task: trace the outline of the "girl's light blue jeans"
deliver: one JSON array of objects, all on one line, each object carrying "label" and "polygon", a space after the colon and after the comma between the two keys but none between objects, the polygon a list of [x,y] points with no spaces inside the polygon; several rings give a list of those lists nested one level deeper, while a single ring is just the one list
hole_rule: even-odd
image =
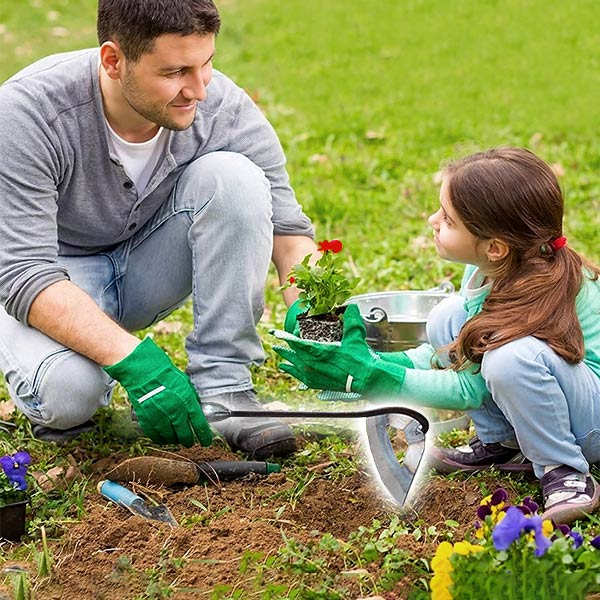
[{"label": "girl's light blue jeans", "polygon": [[[586,364],[571,365],[555,353],[546,343],[531,335],[508,343],[484,354],[481,372],[492,397],[477,410],[469,411],[479,437],[483,443],[501,442],[516,439],[524,455],[533,463],[535,474],[540,478],[546,465],[567,465],[586,474],[589,470],[589,463],[600,462],[600,380]],[[441,348],[455,340],[466,319],[466,313],[463,307],[464,299],[457,295],[446,299],[435,307],[428,319],[427,332],[430,343],[436,348]]]},{"label": "girl's light blue jeans", "polygon": [[[264,290],[273,244],[272,207],[269,183],[261,170],[242,155],[215,151],[192,162],[182,174],[168,202],[132,237],[110,251],[90,256],[60,256],[59,260],[67,267],[71,280],[91,295],[103,311],[129,331],[138,331],[162,319],[193,296],[194,325],[185,342],[188,358],[188,372],[200,396],[251,389],[252,385],[249,366],[264,361],[263,349],[255,327],[263,312]],[[0,365],[12,399],[31,421],[57,429],[66,429],[84,422],[110,400],[114,383],[96,363],[66,348],[37,330],[21,324],[0,308]]]}]

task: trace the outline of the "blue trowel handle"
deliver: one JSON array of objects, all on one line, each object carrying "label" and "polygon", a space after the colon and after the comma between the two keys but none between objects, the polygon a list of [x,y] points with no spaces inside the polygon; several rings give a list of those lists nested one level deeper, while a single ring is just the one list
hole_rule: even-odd
[{"label": "blue trowel handle", "polygon": [[105,480],[98,483],[98,490],[102,496],[126,508],[130,509],[136,500],[143,502],[143,499],[139,496],[120,484],[110,480]]}]

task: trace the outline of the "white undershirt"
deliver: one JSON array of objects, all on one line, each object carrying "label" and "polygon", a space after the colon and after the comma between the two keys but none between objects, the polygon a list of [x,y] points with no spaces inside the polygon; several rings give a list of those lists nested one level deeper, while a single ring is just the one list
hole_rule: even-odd
[{"label": "white undershirt", "polygon": [[146,187],[160,159],[164,154],[168,138],[169,131],[161,127],[153,138],[144,142],[138,143],[129,142],[121,138],[111,127],[107,120],[106,122],[109,134],[108,139],[110,148],[118,157],[125,170],[132,180],[138,192],[142,193]]}]

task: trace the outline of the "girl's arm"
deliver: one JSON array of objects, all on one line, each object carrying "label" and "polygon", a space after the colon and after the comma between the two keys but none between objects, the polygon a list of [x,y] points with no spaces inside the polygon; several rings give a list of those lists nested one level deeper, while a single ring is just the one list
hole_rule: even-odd
[{"label": "girl's arm", "polygon": [[470,410],[480,407],[484,400],[491,398],[480,372],[475,372],[477,366],[473,366],[469,369],[460,371],[446,370],[440,370],[406,369],[404,381],[398,399],[412,404],[426,407],[453,410]]},{"label": "girl's arm", "polygon": [[415,404],[432,408],[439,408],[451,410],[467,410],[478,408],[484,400],[490,396],[481,375],[474,366],[469,370],[459,371],[432,369],[432,357],[435,362],[435,349],[430,345],[426,343],[402,352],[378,353],[382,360],[389,363],[406,367],[405,375],[400,394],[399,399]]},{"label": "girl's arm", "polygon": [[432,369],[432,357],[434,357],[435,350],[430,344],[425,343],[415,348],[411,348],[405,351],[393,352],[378,352],[377,354],[384,360],[391,363],[399,364],[408,368],[423,369]]}]

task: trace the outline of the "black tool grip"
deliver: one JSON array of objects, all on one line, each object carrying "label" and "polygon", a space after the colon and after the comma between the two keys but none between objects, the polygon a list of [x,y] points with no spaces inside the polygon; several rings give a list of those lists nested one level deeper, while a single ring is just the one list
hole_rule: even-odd
[{"label": "black tool grip", "polygon": [[279,465],[274,463],[270,463],[263,461],[231,461],[217,460],[197,463],[199,471],[199,479],[203,479],[212,480],[216,479],[221,480],[232,480],[241,478],[251,473],[266,475],[279,471]]}]

